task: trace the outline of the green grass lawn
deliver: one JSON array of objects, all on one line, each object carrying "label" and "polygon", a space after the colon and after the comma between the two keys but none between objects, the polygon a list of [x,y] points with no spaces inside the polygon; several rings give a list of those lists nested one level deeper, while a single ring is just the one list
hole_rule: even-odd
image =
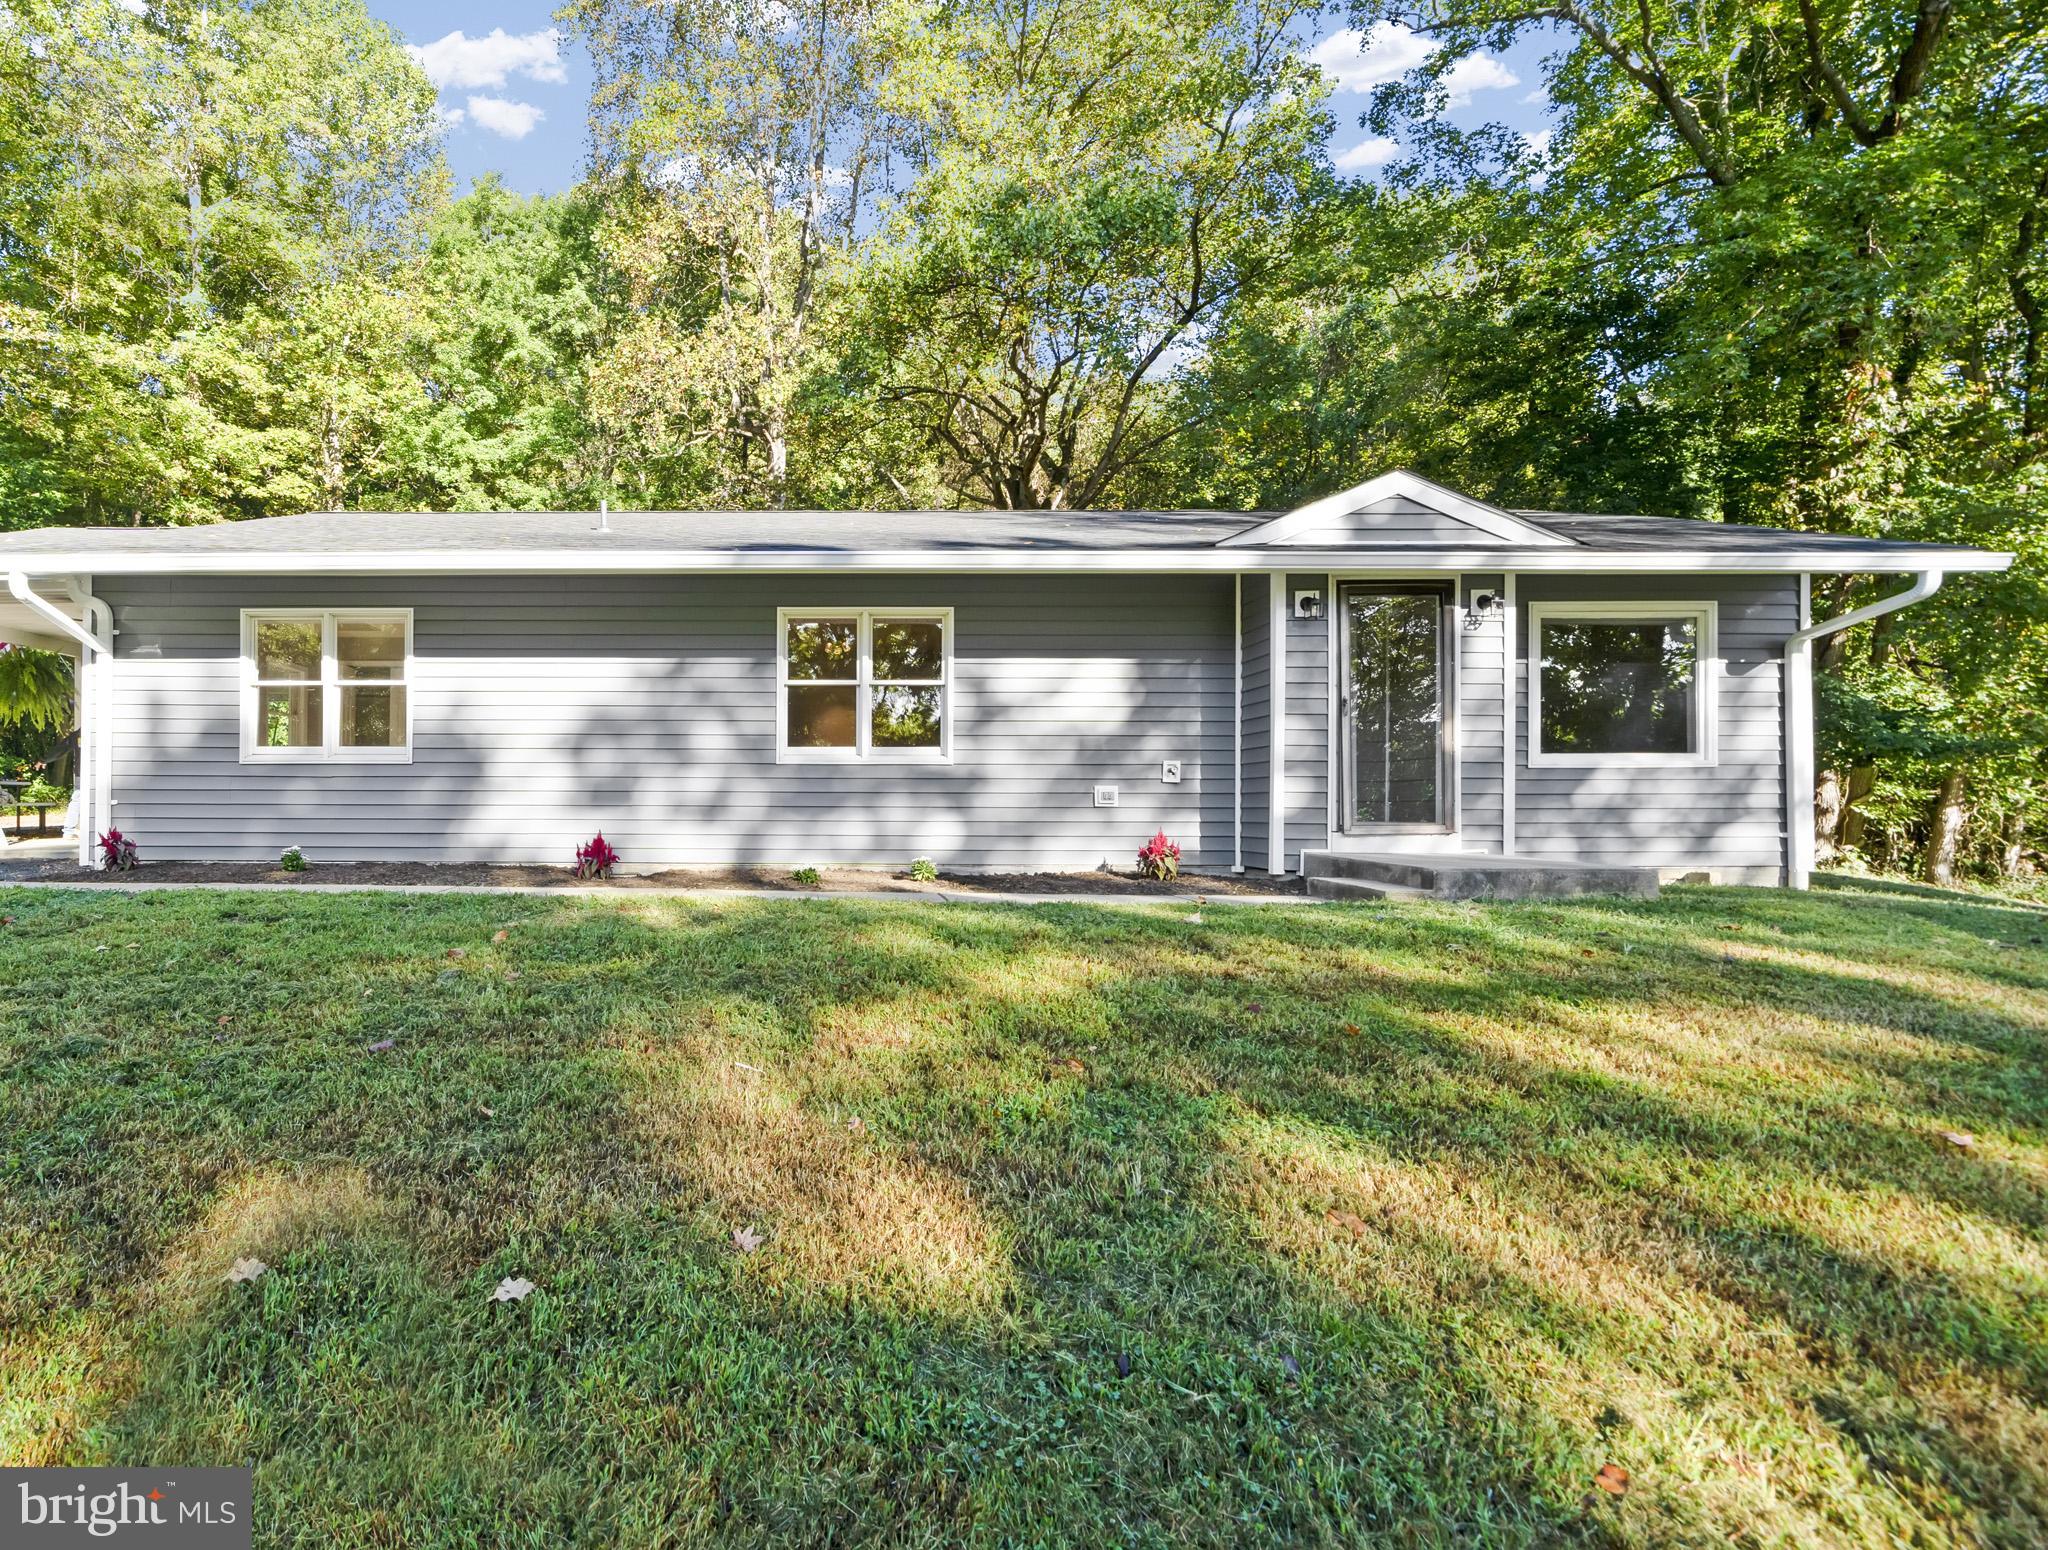
[{"label": "green grass lawn", "polygon": [[[1989,902],[1679,889],[1658,903],[1189,910],[369,895],[0,892],[0,1362],[0,1462],[254,1463],[259,1545],[1007,1544],[2042,1543],[2048,1536],[2048,913]],[[538,1284],[524,1303],[489,1300],[503,1276]],[[248,1286],[222,1279],[247,1254],[272,1268]],[[1627,1471],[1625,1495],[1595,1487],[1603,1465]]]}]

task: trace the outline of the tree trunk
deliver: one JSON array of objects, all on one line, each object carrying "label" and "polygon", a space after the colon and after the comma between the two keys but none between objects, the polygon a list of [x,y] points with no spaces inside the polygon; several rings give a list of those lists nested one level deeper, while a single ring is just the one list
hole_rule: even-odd
[{"label": "tree trunk", "polygon": [[2026,817],[2024,809],[2016,806],[2005,814],[2001,830],[2001,872],[2006,878],[2013,879],[2020,877],[2024,862]]},{"label": "tree trunk", "polygon": [[1953,767],[1944,774],[1938,788],[1922,865],[1922,877],[1929,883],[1946,886],[1953,884],[1958,847],[1967,814],[1964,803],[1965,773],[1960,767]]},{"label": "tree trunk", "polygon": [[1814,855],[1817,865],[1828,865],[1836,859],[1836,837],[1842,804],[1842,785],[1839,771],[1825,768],[1817,773],[1813,805],[1814,827]]},{"label": "tree trunk", "polygon": [[1853,767],[1849,772],[1836,831],[1836,845],[1842,849],[1861,849],[1867,818],[1861,804],[1867,800],[1874,790],[1877,772],[1874,764]]}]

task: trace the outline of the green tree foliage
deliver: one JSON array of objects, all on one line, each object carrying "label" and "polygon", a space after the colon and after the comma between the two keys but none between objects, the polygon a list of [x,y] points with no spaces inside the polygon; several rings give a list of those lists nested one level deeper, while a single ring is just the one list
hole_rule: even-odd
[{"label": "green tree foliage", "polygon": [[445,187],[431,88],[388,31],[351,0],[250,0],[233,5],[161,0],[140,17],[107,0],[68,4],[12,0],[0,14],[0,123],[30,172],[0,193],[6,259],[0,278],[0,438],[10,482],[41,491],[32,513],[96,521],[194,521],[345,504],[361,494],[387,423],[405,404],[388,359],[418,224]]},{"label": "green tree foliage", "polygon": [[907,12],[888,99],[916,127],[917,175],[889,213],[864,269],[858,380],[885,416],[912,427],[957,499],[1011,509],[1140,503],[1186,426],[1166,383],[1232,299],[1249,294],[1285,260],[1324,181],[1322,83],[1299,57],[1298,30],[1315,9],[1286,0],[1088,0],[1044,8],[963,2]]}]

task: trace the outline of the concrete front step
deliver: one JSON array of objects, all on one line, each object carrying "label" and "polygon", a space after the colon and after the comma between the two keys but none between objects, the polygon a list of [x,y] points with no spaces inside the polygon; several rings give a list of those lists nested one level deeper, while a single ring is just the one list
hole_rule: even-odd
[{"label": "concrete front step", "polygon": [[1374,883],[1346,877],[1312,876],[1307,879],[1307,892],[1310,897],[1334,901],[1367,902],[1375,901],[1386,902],[1426,899],[1431,896],[1422,890],[1393,883]]},{"label": "concrete front step", "polygon": [[1397,890],[1443,899],[1528,899],[1611,893],[1635,898],[1655,898],[1659,891],[1655,868],[1593,865],[1528,858],[1479,855],[1373,854],[1327,850],[1303,851],[1303,869],[1312,897],[1373,897],[1369,894],[1325,892],[1318,887],[1349,883],[1386,893]]}]

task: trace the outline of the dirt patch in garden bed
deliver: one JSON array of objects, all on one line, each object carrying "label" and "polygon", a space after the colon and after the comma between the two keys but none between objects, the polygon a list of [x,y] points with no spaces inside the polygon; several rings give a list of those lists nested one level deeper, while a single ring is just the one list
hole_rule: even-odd
[{"label": "dirt patch in garden bed", "polygon": [[[621,874],[595,885],[622,891],[641,889],[751,889],[819,895],[880,892],[1009,895],[1023,894],[1156,896],[1160,898],[1233,895],[1297,897],[1303,893],[1298,879],[1190,875],[1170,883],[1118,872],[967,874],[943,873],[937,883],[918,882],[905,873],[844,867],[821,868],[818,884],[799,883],[787,869],[753,867],[673,868],[648,874]],[[409,862],[311,863],[304,871],[288,872],[266,862],[172,862],[145,862],[131,871],[114,873],[55,864],[14,876],[41,881],[86,884],[118,882],[192,882],[249,885],[348,885],[546,887],[585,886],[566,867]]]}]

